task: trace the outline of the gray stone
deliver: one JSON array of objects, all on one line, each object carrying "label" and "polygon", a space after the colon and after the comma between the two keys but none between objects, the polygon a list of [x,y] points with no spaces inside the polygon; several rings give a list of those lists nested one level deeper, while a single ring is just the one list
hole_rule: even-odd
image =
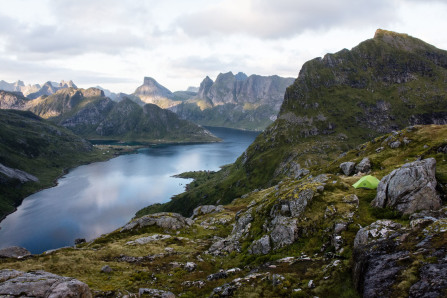
[{"label": "gray stone", "polygon": [[7,270],[0,270],[0,297],[46,297],[50,298],[63,297],[77,297],[88,298],[92,297],[90,290],[86,284],[70,277],[64,277],[43,271],[38,271],[25,273],[20,271],[5,269]]},{"label": "gray stone", "polygon": [[162,213],[157,213],[144,216],[136,219],[130,222],[123,227],[120,231],[121,232],[132,230],[154,225],[158,226],[165,229],[172,230],[177,230],[189,226],[193,223],[192,220],[188,219],[177,213],[161,212]]},{"label": "gray stone", "polygon": [[357,164],[355,168],[357,173],[359,172],[366,173],[371,170],[371,163],[369,158],[367,157],[366,157],[362,159],[362,161],[358,164]]},{"label": "gray stone", "polygon": [[433,157],[428,159],[417,161],[403,165],[400,169],[393,170],[390,174],[382,178],[377,189],[377,195],[370,205],[382,208],[389,207],[397,210],[405,214],[410,214],[420,210],[428,210],[441,208],[441,200],[436,191],[436,186],[435,171],[436,161]]},{"label": "gray stone", "polygon": [[219,272],[212,274],[208,275],[207,280],[210,281],[216,280],[219,279],[227,278],[228,276],[228,275],[224,270],[220,270]]},{"label": "gray stone", "polygon": [[9,247],[1,249],[0,250],[0,257],[11,258],[22,258],[31,255],[31,253],[26,249],[21,247],[15,246],[11,246],[13,247]]},{"label": "gray stone", "polygon": [[345,162],[340,164],[340,168],[345,175],[348,176],[352,175],[354,173],[355,167],[355,163],[353,162]]},{"label": "gray stone", "polygon": [[197,268],[197,264],[196,264],[193,262],[188,262],[184,265],[184,269],[188,271],[188,272],[192,272],[193,271]]},{"label": "gray stone", "polygon": [[135,245],[137,244],[142,245],[151,242],[155,241],[159,241],[169,239],[172,237],[169,235],[159,234],[155,234],[150,236],[139,238],[138,239],[131,241],[129,241],[125,244],[130,245]]},{"label": "gray stone", "polygon": [[273,219],[271,223],[272,225],[272,230],[270,236],[271,240],[273,244],[273,248],[276,249],[292,244],[298,237],[298,233],[297,220],[289,217],[279,216]]},{"label": "gray stone", "polygon": [[389,147],[393,149],[400,147],[401,143],[399,140],[397,140],[389,143]]},{"label": "gray stone", "polygon": [[101,268],[101,273],[110,273],[114,270],[108,265],[106,265]]},{"label": "gray stone", "polygon": [[221,205],[216,206],[214,205],[205,205],[197,207],[193,211],[193,215],[190,217],[193,219],[200,215],[204,215],[207,214],[220,212],[224,210],[224,207]]},{"label": "gray stone", "polygon": [[270,238],[268,235],[264,235],[263,237],[259,239],[254,241],[249,249],[249,253],[258,255],[262,254],[264,255],[269,253],[271,249],[270,242]]},{"label": "gray stone", "polygon": [[77,245],[87,242],[86,241],[86,239],[84,238],[77,238],[77,240],[76,238],[74,242],[76,246]]},{"label": "gray stone", "polygon": [[394,233],[397,237],[402,230],[402,225],[398,223],[394,222],[390,220],[378,220],[370,225],[360,229],[357,233],[354,242],[354,248],[364,245],[370,244],[371,242],[375,242],[385,240],[390,238]]},{"label": "gray stone", "polygon": [[441,297],[446,294],[447,284],[447,266],[446,262],[441,264],[426,264],[419,270],[420,276],[420,280],[411,286],[409,294],[410,294],[410,297]]},{"label": "gray stone", "polygon": [[157,298],[174,298],[176,297],[173,293],[169,291],[165,291],[156,289],[146,288],[140,288],[139,291],[139,296],[144,295],[149,295],[150,297]]}]

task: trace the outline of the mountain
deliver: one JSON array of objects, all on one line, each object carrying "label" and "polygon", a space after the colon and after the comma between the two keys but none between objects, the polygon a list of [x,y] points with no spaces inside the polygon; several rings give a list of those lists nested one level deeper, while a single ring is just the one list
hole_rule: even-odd
[{"label": "mountain", "polygon": [[71,80],[67,82],[62,80],[60,83],[51,82],[49,81],[44,84],[38,91],[29,94],[26,96],[30,99],[35,99],[42,96],[48,96],[55,93],[57,91],[61,89],[68,88],[72,88],[77,89],[77,87]]},{"label": "mountain", "polygon": [[97,86],[93,88],[95,88],[103,91],[105,96],[115,101],[120,101],[122,99],[121,96],[123,94],[126,96],[124,93],[119,93],[119,94],[114,93],[107,89],[105,89],[99,86]]},{"label": "mountain", "polygon": [[294,79],[290,78],[282,78],[278,76],[270,76],[268,77],[256,75],[247,76],[246,74],[240,72],[235,75],[231,72],[219,74],[214,83],[208,76],[203,80],[195,97],[192,97],[180,104],[169,108],[178,114],[181,118],[193,121],[202,125],[227,127],[254,130],[261,130],[274,121],[282,103],[284,93],[286,88],[293,83]]},{"label": "mountain", "polygon": [[103,91],[95,88],[84,89],[64,88],[51,95],[35,100],[29,110],[42,117],[47,118],[51,121],[65,127],[82,136],[90,139],[122,141],[131,141],[145,143],[190,142],[202,142],[217,141],[218,139],[205,129],[185,120],[181,120],[172,112],[164,110],[153,104],[148,104],[141,106],[128,98],[116,102],[105,96]]},{"label": "mountain", "polygon": [[53,185],[56,178],[60,176],[66,169],[85,163],[111,157],[97,150],[88,142],[64,128],[55,125],[39,117],[28,111],[0,110],[0,219],[13,211],[15,207],[19,205],[24,198],[34,192]]},{"label": "mountain", "polygon": [[20,92],[25,96],[30,95],[28,94],[36,92],[42,87],[38,84],[30,85],[25,85],[23,81],[18,80],[17,82],[13,83],[7,83],[6,81],[2,80],[0,82],[0,90],[8,91],[13,92]]},{"label": "mountain", "polygon": [[144,103],[148,103],[155,104],[162,108],[168,108],[180,103],[181,102],[175,99],[173,93],[165,87],[161,85],[154,79],[150,77],[145,77],[142,85],[136,89],[132,95],[137,97]]}]

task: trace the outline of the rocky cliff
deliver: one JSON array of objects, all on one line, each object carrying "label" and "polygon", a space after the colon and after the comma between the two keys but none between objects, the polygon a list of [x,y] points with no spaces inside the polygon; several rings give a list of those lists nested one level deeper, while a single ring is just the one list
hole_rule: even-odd
[{"label": "rocky cliff", "polygon": [[20,93],[3,91],[0,90],[0,109],[12,109],[21,110],[25,109],[26,105],[30,101]]},{"label": "rocky cliff", "polygon": [[282,78],[278,76],[270,76],[268,77],[256,75],[248,76],[241,72],[235,75],[231,72],[219,74],[214,83],[209,77],[205,78],[200,85],[197,95],[171,109],[185,119],[191,120],[203,125],[228,127],[244,129],[261,130],[274,121],[282,103],[284,94],[286,88],[293,83],[294,79],[290,78]]}]

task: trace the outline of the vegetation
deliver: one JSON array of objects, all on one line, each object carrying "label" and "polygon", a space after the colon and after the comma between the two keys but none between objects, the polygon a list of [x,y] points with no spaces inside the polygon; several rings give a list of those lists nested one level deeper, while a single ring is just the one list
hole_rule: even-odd
[{"label": "vegetation", "polygon": [[37,177],[39,181],[22,183],[17,179],[11,179],[0,173],[0,218],[13,211],[21,202],[23,198],[41,189],[54,185],[56,179],[70,168],[86,163],[108,159],[118,152],[112,149],[102,150],[94,148],[91,144],[64,128],[56,126],[29,112],[9,110],[0,110],[0,164],[15,169],[19,169]]}]

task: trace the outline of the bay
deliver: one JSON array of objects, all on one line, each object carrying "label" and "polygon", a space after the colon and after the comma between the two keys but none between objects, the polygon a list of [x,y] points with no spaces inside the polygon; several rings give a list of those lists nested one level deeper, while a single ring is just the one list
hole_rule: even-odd
[{"label": "bay", "polygon": [[182,172],[200,170],[218,171],[220,166],[234,162],[253,141],[258,133],[224,128],[207,128],[224,141],[218,143],[179,145],[162,145],[138,150],[135,154],[123,155],[110,160],[77,167],[59,179],[57,186],[43,190],[26,198],[15,212],[6,217],[0,224],[0,248],[16,245],[26,248],[35,254],[51,249],[73,245],[76,238],[92,239],[121,227],[129,221],[139,209],[152,204],[166,202],[174,195],[183,192],[186,184],[192,180],[171,177]]}]

